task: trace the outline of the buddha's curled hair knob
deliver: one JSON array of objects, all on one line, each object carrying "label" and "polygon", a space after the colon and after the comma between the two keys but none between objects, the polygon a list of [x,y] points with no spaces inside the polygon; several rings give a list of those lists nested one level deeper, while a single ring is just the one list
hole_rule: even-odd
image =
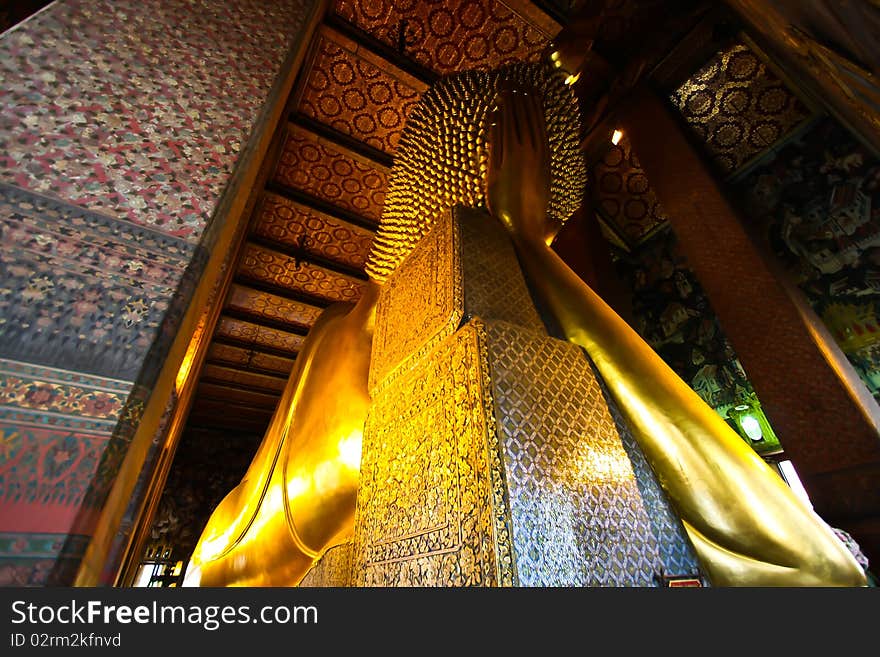
[{"label": "buddha's curled hair knob", "polygon": [[486,208],[484,181],[487,167],[486,118],[500,87],[533,88],[541,98],[551,151],[551,191],[548,212],[553,223],[560,226],[580,205],[586,181],[586,168],[579,147],[580,122],[576,98],[564,82],[565,76],[544,63],[519,63],[490,71],[468,71],[443,78],[426,91],[410,115],[400,140],[386,195],[382,219],[367,266],[369,276],[382,282],[407,255],[443,212],[457,204]]}]

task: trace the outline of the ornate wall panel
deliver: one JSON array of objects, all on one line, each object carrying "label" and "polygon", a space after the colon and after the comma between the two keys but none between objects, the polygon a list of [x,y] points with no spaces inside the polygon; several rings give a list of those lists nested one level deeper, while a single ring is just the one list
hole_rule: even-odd
[{"label": "ornate wall panel", "polygon": [[0,127],[0,179],[34,191],[50,193],[78,205],[160,230],[196,243],[209,220],[305,14],[306,2],[170,0],[157,4],[123,0],[92,2],[69,0],[31,18],[26,28],[9,32],[0,43],[0,61],[4,62],[4,106]]},{"label": "ornate wall panel", "polygon": [[506,525],[503,503],[499,509],[493,490],[501,482],[500,462],[490,458],[487,418],[492,416],[491,399],[485,390],[479,327],[470,323],[440,343],[434,351],[376,395],[365,429],[355,539],[355,584],[361,586],[485,586],[512,584],[514,576],[509,555],[509,534],[496,532],[497,525]]},{"label": "ornate wall panel", "polygon": [[508,234],[501,224],[484,211],[458,207],[453,210],[454,220],[459,227],[461,256],[460,261],[464,291],[465,314],[467,318],[478,317],[484,320],[503,320],[545,334],[545,327],[534,306]]},{"label": "ornate wall panel", "polygon": [[44,585],[53,571],[56,582],[62,582],[78,564],[89,537],[69,535],[84,504],[92,504],[115,474],[113,455],[119,453],[131,437],[131,426],[138,421],[142,406],[130,400],[133,385],[128,382],[0,359],[0,555],[0,585]]},{"label": "ornate wall panel", "polygon": [[44,364],[63,363],[65,367],[99,375],[133,380],[138,374],[190,260],[198,251],[182,240],[8,186],[0,184],[0,239],[4,245],[0,257],[4,273],[0,295],[0,356]]},{"label": "ornate wall panel", "polygon": [[[660,573],[697,573],[697,566],[681,524],[670,510],[657,482],[630,436],[628,451],[621,442],[626,426],[615,421],[600,383],[580,349],[566,342],[552,339],[504,322],[488,322],[486,329],[493,395],[496,402],[500,444],[504,459],[519,584],[527,586],[657,586]],[[629,452],[633,450],[640,459],[637,476]]]},{"label": "ornate wall panel", "polygon": [[305,192],[341,208],[378,222],[381,215],[387,181],[386,173],[384,169],[316,137],[296,126],[291,126],[289,134],[284,144],[274,176],[278,182]]},{"label": "ornate wall panel", "polygon": [[394,153],[410,109],[416,103],[423,88],[414,88],[358,53],[350,51],[323,35],[318,42],[318,50],[298,108],[301,113],[388,154]]},{"label": "ornate wall panel", "polygon": [[365,282],[361,280],[303,261],[298,261],[294,258],[253,244],[248,244],[239,264],[239,274],[247,278],[298,291],[310,296],[333,302],[356,302],[362,292]]},{"label": "ornate wall panel", "polygon": [[324,553],[302,580],[298,586],[303,587],[347,587],[352,585],[352,565],[353,543],[350,541],[331,548]]},{"label": "ornate wall panel", "polygon": [[289,375],[294,361],[291,359],[224,344],[215,343],[210,346],[207,358],[210,361],[248,369],[266,370],[284,376]]},{"label": "ornate wall panel", "polygon": [[412,362],[457,328],[464,314],[462,291],[458,225],[448,217],[444,220],[440,220],[384,283],[377,306],[377,315],[370,372],[370,388],[375,390],[407,358]]},{"label": "ornate wall panel", "polygon": [[257,216],[251,227],[252,234],[294,247],[305,255],[312,255],[358,269],[363,269],[373,240],[373,232],[369,230],[335,218],[274,194],[266,193]]},{"label": "ornate wall panel", "polygon": [[629,247],[639,244],[651,236],[666,223],[667,219],[628,140],[624,134],[617,145],[611,146],[601,159],[593,165],[591,178],[594,207]]},{"label": "ornate wall panel", "polygon": [[304,336],[275,329],[248,322],[227,317],[221,317],[217,325],[215,336],[225,337],[257,346],[267,347],[289,352],[293,354],[298,353],[305,339]]},{"label": "ornate wall panel", "polygon": [[138,421],[142,407],[129,400],[134,388],[130,382],[90,376],[62,370],[34,366],[9,360],[0,360],[0,495],[6,502],[0,508],[0,531],[9,531],[17,526],[22,530],[22,514],[26,515],[25,525],[37,531],[67,530],[97,475],[107,477],[100,463],[102,454],[117,430],[122,443],[131,436],[123,429]]},{"label": "ornate wall panel", "polygon": [[225,308],[246,313],[260,319],[266,319],[285,322],[299,328],[310,328],[322,311],[321,308],[268,293],[256,290],[240,284],[233,284],[226,300]]},{"label": "ornate wall panel", "polygon": [[737,171],[756,156],[764,152],[810,117],[810,111],[767,66],[751,49],[740,43],[716,55],[672,94],[671,99],[721,170],[728,174]]},{"label": "ornate wall panel", "polygon": [[[403,28],[406,56],[440,74],[475,68],[492,68],[510,62],[536,58],[559,28],[553,22],[526,7],[527,3],[502,2],[498,0],[457,0],[441,3],[428,3],[415,0],[338,0],[334,7],[335,13],[390,46],[396,48]],[[532,15],[532,21],[523,16],[527,11]],[[511,5],[517,5],[518,12],[512,9]]]},{"label": "ornate wall panel", "polygon": [[286,384],[286,378],[264,375],[253,372],[248,372],[228,367],[209,363],[204,366],[202,374],[203,378],[207,380],[225,382],[263,390],[274,390],[280,393]]},{"label": "ornate wall panel", "polygon": [[[38,365],[61,379],[81,377],[88,385],[61,385],[35,375],[22,407],[3,406],[0,415],[5,444],[15,436],[17,453],[0,486],[16,498],[3,506],[0,583],[71,584],[99,512],[128,452],[137,422],[208,256],[201,242],[251,138],[263,128],[267,115],[263,110],[314,2],[295,0],[280,3],[267,0],[172,0],[157,2],[67,0],[56,2],[0,38],[0,183],[2,284],[0,288],[0,355],[19,360],[19,369]],[[96,420],[94,412],[112,407],[125,398],[117,417]],[[157,452],[146,435],[135,454]],[[149,455],[133,497],[150,473]]]}]

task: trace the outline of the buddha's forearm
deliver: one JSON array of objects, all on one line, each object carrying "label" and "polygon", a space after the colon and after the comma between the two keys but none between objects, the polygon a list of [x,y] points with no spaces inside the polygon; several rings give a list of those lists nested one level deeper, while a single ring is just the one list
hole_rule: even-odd
[{"label": "buddha's forearm", "polygon": [[657,354],[549,248],[535,240],[516,240],[518,253],[529,280],[559,324],[567,339],[583,347],[594,363],[684,523],[711,579],[717,584],[808,584],[864,584],[864,575],[848,551],[753,450],[661,360]]}]

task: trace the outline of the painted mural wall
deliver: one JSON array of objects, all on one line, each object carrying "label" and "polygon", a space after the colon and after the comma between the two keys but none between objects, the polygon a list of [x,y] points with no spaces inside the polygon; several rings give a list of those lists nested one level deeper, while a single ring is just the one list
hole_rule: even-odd
[{"label": "painted mural wall", "polygon": [[[772,453],[780,450],[779,442],[762,412],[755,392],[731,345],[725,336],[702,288],[679,250],[674,233],[668,226],[630,252],[614,249],[613,255],[620,276],[632,292],[632,313],[635,329],[682,379],[759,453]],[[760,435],[755,431],[749,436],[749,420],[742,421],[749,414],[761,425]]]},{"label": "painted mural wall", "polygon": [[308,0],[59,0],[0,37],[0,437],[0,585],[33,585],[70,582],[137,423],[153,381],[207,256],[202,240],[249,139],[263,120],[267,101],[313,3]]},{"label": "painted mural wall", "polygon": [[872,394],[880,401],[880,236],[880,160],[832,118],[824,117],[798,137],[773,150],[734,183],[734,188],[745,203],[745,215],[759,226],[776,256],[796,282],[818,315],[822,318]]}]

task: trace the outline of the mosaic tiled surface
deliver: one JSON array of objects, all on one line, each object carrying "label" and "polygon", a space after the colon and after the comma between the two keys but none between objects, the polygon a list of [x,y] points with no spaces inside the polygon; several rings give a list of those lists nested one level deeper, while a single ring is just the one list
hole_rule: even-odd
[{"label": "mosaic tiled surface", "polygon": [[317,138],[299,127],[292,126],[283,147],[274,176],[278,182],[307,193],[338,207],[376,222],[380,220],[387,184],[387,173],[381,166],[371,164]]},{"label": "mosaic tiled surface", "polygon": [[306,83],[306,87],[299,106],[299,111],[308,116],[389,154],[394,153],[410,109],[415,105],[423,88],[413,88],[394,75],[358,53],[354,53],[324,36],[318,42],[318,53]]},{"label": "mosaic tiled surface", "polygon": [[[630,436],[625,450],[620,428],[609,410],[603,390],[579,348],[503,322],[487,323],[487,340],[494,399],[498,408],[499,440],[505,464],[516,561],[521,586],[657,586],[661,573],[696,573],[696,564],[682,527],[669,508],[649,467]],[[633,453],[638,467],[630,460]]]},{"label": "mosaic tiled surface", "polygon": [[672,94],[671,99],[721,170],[727,174],[735,172],[757,155],[761,154],[808,118],[811,114],[804,105],[747,45],[737,44],[726,50],[720,52]]},{"label": "mosaic tiled surface", "polygon": [[405,54],[422,65],[441,74],[473,68],[489,68],[524,59],[534,59],[555,34],[554,24],[544,18],[540,27],[523,16],[527,3],[503,2],[499,0],[454,0],[442,3],[431,3],[414,0],[337,0],[333,8],[336,13],[390,46],[397,47],[402,26],[406,43]]},{"label": "mosaic tiled surface", "polygon": [[486,212],[462,207],[454,208],[453,215],[460,229],[461,275],[464,292],[465,313],[468,318],[477,316],[484,320],[502,320],[543,333],[545,329],[532,301],[511,242],[505,229]]},{"label": "mosaic tiled surface", "polygon": [[363,269],[373,240],[373,232],[369,230],[330,216],[269,192],[264,198],[260,210],[251,228],[252,234],[296,248],[306,255],[314,256],[357,269]]},{"label": "mosaic tiled surface", "polygon": [[0,356],[46,364],[62,363],[68,368],[110,377],[135,379],[158,332],[186,268],[197,252],[184,241],[7,186],[0,186],[0,238],[3,244],[0,260],[4,271],[0,289]]},{"label": "mosaic tiled surface", "polygon": [[32,190],[49,193],[81,206],[144,225],[195,243],[209,220],[305,13],[306,1],[234,0],[230,2],[171,0],[160,2],[65,0],[30,20],[25,29],[10,31],[0,43],[1,98],[4,109],[0,114],[0,180]]},{"label": "mosaic tiled surface", "polygon": [[251,314],[259,318],[283,321],[296,327],[305,328],[311,327],[322,311],[321,308],[268,293],[259,291],[239,284],[233,284],[226,300],[226,307],[234,310]]},{"label": "mosaic tiled surface", "polygon": [[650,525],[650,532],[656,542],[657,557],[665,575],[675,576],[682,575],[699,575],[704,586],[708,586],[708,582],[701,574],[699,562],[680,520],[659,484],[656,476],[609,392],[605,384],[597,374],[594,364],[589,364],[598,382],[622,445],[628,457],[634,473],[643,505]]},{"label": "mosaic tiled surface", "polygon": [[289,288],[326,302],[356,302],[360,297],[366,284],[365,281],[304,261],[299,261],[287,255],[249,243],[239,263],[239,275],[249,279],[272,284],[282,288]]}]

